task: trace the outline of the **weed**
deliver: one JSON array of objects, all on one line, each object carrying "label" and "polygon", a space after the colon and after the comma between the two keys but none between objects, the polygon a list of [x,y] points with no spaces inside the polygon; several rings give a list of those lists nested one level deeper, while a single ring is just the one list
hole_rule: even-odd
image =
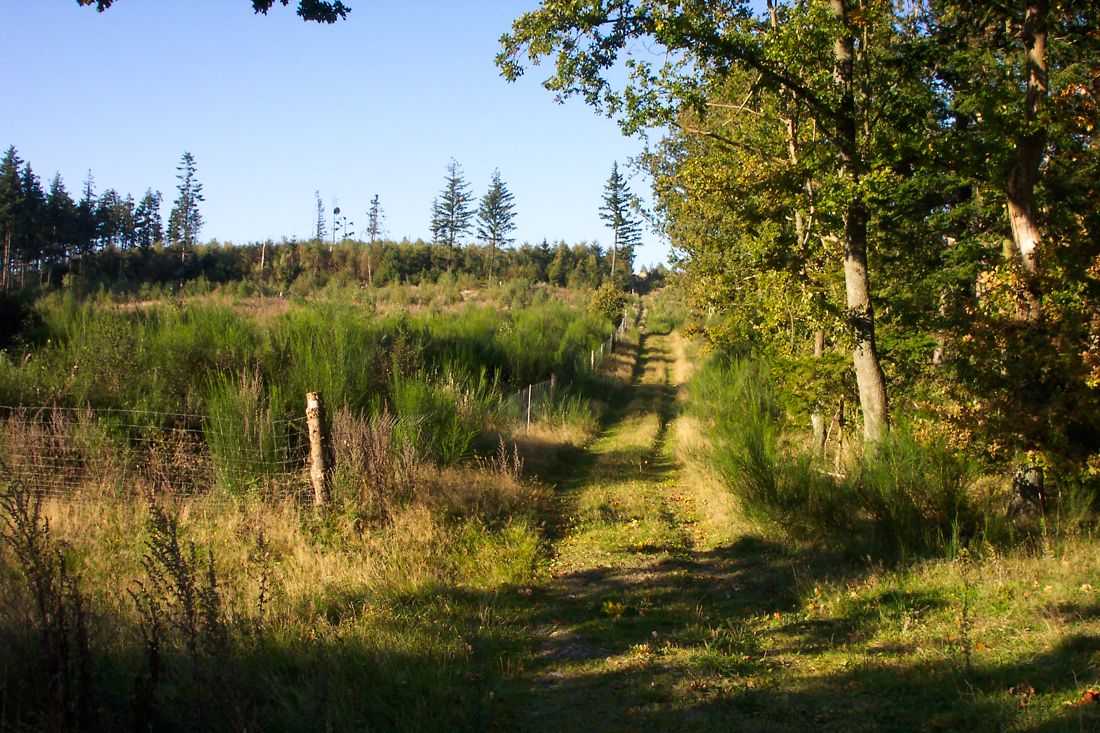
[{"label": "weed", "polygon": [[411,498],[419,463],[414,446],[397,431],[400,422],[385,407],[380,414],[370,417],[358,417],[346,407],[336,411],[333,417],[333,441],[336,458],[336,471],[334,479],[339,494],[354,501],[358,515],[383,524],[389,522],[396,508]]},{"label": "weed", "polygon": [[[49,696],[49,704],[41,707],[48,719],[41,721],[43,728],[63,731],[89,729],[94,723],[92,659],[90,649],[86,599],[77,576],[72,573],[65,545],[53,538],[48,520],[44,515],[41,495],[32,493],[20,485],[11,485],[0,499],[0,535],[16,560],[33,599],[34,624],[37,629],[38,653],[26,679],[14,678],[27,685],[29,695],[39,695],[44,688]],[[32,709],[40,706],[30,703]]]},{"label": "weed", "polygon": [[836,473],[819,464],[818,458],[786,440],[784,419],[764,366],[746,360],[717,358],[698,371],[692,385],[694,414],[710,429],[709,459],[751,517],[762,526],[777,524],[792,535],[806,540],[845,546],[854,552],[893,556],[948,551],[953,546],[979,539],[979,533],[989,530],[989,512],[972,489],[975,471],[970,463],[948,450],[942,443],[918,443],[904,425],[898,426],[868,454],[858,457],[849,473]]},{"label": "weed", "polygon": [[223,650],[227,635],[213,553],[208,556],[204,573],[194,542],[184,544],[180,542],[178,521],[154,501],[149,507],[146,548],[142,563],[147,578],[137,583],[131,595],[142,599],[139,608],[150,612],[146,619],[151,630],[164,629],[160,619],[166,619],[182,638],[191,659],[196,661],[201,651],[216,652]]},{"label": "weed", "polygon": [[257,533],[255,545],[249,556],[250,564],[256,569],[258,590],[256,599],[253,629],[258,633],[264,629],[267,612],[271,600],[272,584],[272,553],[264,530],[261,526]]},{"label": "weed", "polygon": [[971,575],[972,565],[970,554],[966,548],[962,548],[956,559],[963,583],[963,597],[959,620],[959,631],[960,647],[963,657],[964,671],[969,675],[973,669],[973,644],[972,637],[974,628],[973,613],[971,608],[974,585]]}]

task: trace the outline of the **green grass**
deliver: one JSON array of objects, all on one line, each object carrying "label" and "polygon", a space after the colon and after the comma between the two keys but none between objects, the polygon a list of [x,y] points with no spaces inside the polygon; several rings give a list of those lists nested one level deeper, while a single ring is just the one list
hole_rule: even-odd
[{"label": "green grass", "polygon": [[[814,542],[802,543],[769,529],[763,536],[752,523],[730,513],[724,501],[730,490],[712,472],[696,445],[713,431],[692,414],[677,416],[659,365],[669,356],[650,335],[634,399],[621,410],[567,483],[565,530],[554,546],[547,577],[534,587],[527,625],[533,638],[515,673],[503,679],[501,729],[568,730],[579,720],[596,721],[603,731],[820,730],[912,731],[1083,731],[1100,725],[1100,703],[1087,701],[1100,684],[1100,635],[1095,538],[1084,535],[1005,551],[987,544],[958,552],[956,559],[909,560],[887,565]],[[689,456],[691,473],[676,464],[676,455]],[[899,468],[902,477],[924,467]],[[903,454],[880,458],[897,464]]]},{"label": "green grass", "polygon": [[844,548],[853,555],[893,559],[930,553],[951,554],[965,546],[988,541],[1005,542],[1012,534],[1007,522],[996,519],[1007,515],[1007,500],[978,491],[978,470],[970,461],[935,440],[917,441],[904,424],[896,426],[874,449],[854,457],[838,469],[802,447],[792,434],[763,364],[745,359],[714,357],[697,371],[691,386],[693,412],[706,428],[707,459],[738,499],[742,510],[761,527],[778,527],[790,538]]},{"label": "green grass", "polygon": [[[213,419],[240,434],[216,436],[223,484],[228,480],[224,468],[231,454],[240,457],[241,446],[254,445],[261,458],[243,473],[251,475],[268,463],[272,442],[250,413],[261,410],[270,426],[301,417],[306,393],[320,391],[333,408],[346,407],[358,414],[375,414],[385,407],[401,417],[405,438],[414,439],[420,452],[448,466],[466,457],[488,424],[515,421],[516,415],[490,418],[505,393],[556,373],[563,384],[575,376],[575,389],[586,390],[583,376],[575,373],[577,357],[606,338],[610,327],[589,316],[582,307],[531,296],[540,303],[508,309],[448,301],[446,310],[385,315],[350,298],[307,302],[259,303],[257,315],[224,295],[129,305],[102,299],[78,300],[69,292],[45,297],[35,305],[39,324],[0,359],[0,405],[56,405],[131,410],[140,427],[201,429]],[[558,409],[554,418],[588,420],[576,406]],[[238,394],[244,380],[259,389],[252,395]],[[457,288],[444,282],[432,288]]]},{"label": "green grass", "polygon": [[[636,380],[628,391],[602,390],[610,400],[598,437],[578,439],[542,472],[555,486],[530,481],[502,456],[449,467],[417,465],[405,500],[393,504],[385,521],[368,521],[352,510],[318,516],[292,502],[277,503],[249,493],[231,502],[208,495],[166,505],[178,524],[183,565],[202,571],[215,558],[217,603],[198,602],[225,628],[226,642],[189,651],[182,628],[165,625],[158,684],[149,686],[149,655],[131,590],[150,579],[151,510],[142,502],[90,493],[83,502],[52,500],[45,506],[51,534],[71,580],[61,583],[56,559],[29,570],[9,540],[0,543],[0,685],[4,728],[50,728],[58,710],[78,710],[82,651],[70,655],[71,705],[58,706],[55,656],[43,652],[32,578],[49,576],[70,614],[78,592],[88,609],[96,729],[316,730],[646,731],[1090,731],[1100,726],[1100,704],[1088,697],[1100,684],[1100,577],[1096,538],[1088,533],[1039,535],[1012,548],[979,531],[944,557],[931,553],[875,558],[813,536],[805,541],[755,515],[747,520],[703,444],[728,433],[705,421],[706,412],[683,409],[686,372],[679,335],[649,332],[618,355],[606,372]],[[922,517],[957,512],[952,486],[970,493],[965,467],[927,448],[886,446],[842,500],[860,502],[864,531],[918,507]],[[439,389],[480,390],[473,381],[442,370]],[[544,422],[526,439],[551,444],[563,434]],[[792,443],[779,434],[760,454],[781,459]],[[162,593],[165,621],[179,618],[179,601]],[[916,503],[919,484],[932,476],[934,501]],[[903,541],[873,537],[872,546],[895,547]],[[249,391],[240,385],[226,397],[232,405]],[[194,573],[196,589],[210,588],[208,575]]]}]

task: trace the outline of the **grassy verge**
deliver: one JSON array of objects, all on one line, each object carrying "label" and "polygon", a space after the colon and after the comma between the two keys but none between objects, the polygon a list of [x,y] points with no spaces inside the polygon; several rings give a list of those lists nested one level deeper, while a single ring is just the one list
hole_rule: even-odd
[{"label": "grassy verge", "polygon": [[[1039,534],[1012,544],[980,528],[946,542],[919,534],[899,535],[906,523],[935,525],[934,497],[943,475],[918,482],[935,467],[919,462],[921,447],[889,447],[868,466],[856,464],[849,484],[817,478],[802,484],[790,480],[787,496],[751,495],[753,487],[776,485],[739,462],[750,456],[743,441],[729,449],[742,454],[714,462],[714,439],[730,435],[706,420],[707,411],[690,411],[673,428],[691,503],[695,508],[695,570],[679,591],[697,596],[696,618],[679,621],[665,642],[636,656],[654,670],[639,681],[665,691],[636,728],[656,730],[680,717],[697,722],[681,729],[812,730],[925,731],[1086,731],[1100,727],[1100,602],[1096,536],[1066,527],[1061,535]],[[930,513],[926,518],[903,513],[889,521],[902,527],[887,540],[859,535],[877,515],[890,517],[880,488],[887,478],[907,493],[898,502]],[[840,513],[824,512],[812,493],[815,487],[834,492],[820,500],[839,504]],[[782,441],[769,444],[770,470],[782,471]],[[1006,523],[1004,505],[987,505],[996,526]],[[852,549],[886,549],[881,561]],[[896,553],[898,547],[923,547],[927,555]],[[899,466],[902,449],[911,451],[908,465]],[[962,486],[969,493],[979,489],[974,483]],[[977,504],[980,494],[961,499]]]},{"label": "grassy verge", "polygon": [[0,592],[0,649],[4,726],[23,729],[290,730],[335,729],[478,730],[491,702],[487,691],[506,663],[514,634],[500,594],[527,581],[536,561],[541,538],[534,518],[543,499],[541,491],[499,465],[431,473],[416,483],[417,500],[392,508],[385,526],[367,527],[348,513],[319,518],[292,502],[216,501],[208,497],[150,503],[87,495],[37,504],[33,496],[7,495]]},{"label": "grassy verge", "polygon": [[[29,476],[57,466],[71,467],[76,478],[48,496],[11,483],[0,512],[0,728],[24,730],[483,730],[499,713],[494,691],[526,647],[521,620],[529,582],[545,564],[543,526],[550,500],[532,446],[544,451],[546,468],[591,439],[604,409],[591,396],[604,396],[622,368],[620,357],[563,387],[558,399],[542,405],[529,431],[492,423],[500,384],[470,366],[490,360],[501,374],[535,376],[552,365],[531,359],[548,348],[554,365],[571,361],[570,349],[600,342],[605,326],[562,308],[502,315],[466,308],[460,318],[393,319],[380,324],[346,306],[296,306],[270,317],[264,328],[220,305],[213,324],[202,305],[165,311],[54,313],[60,346],[49,342],[18,365],[6,363],[5,378],[61,395],[69,388],[113,402],[145,389],[147,399],[170,405],[174,393],[205,401],[209,414],[185,433],[189,440],[220,433],[206,450],[189,443],[166,455],[159,443],[126,433],[160,426],[115,425],[90,409],[45,411],[32,419],[17,410],[6,417],[3,461],[17,460]],[[323,380],[331,395],[356,394],[332,409],[336,466],[332,507],[322,516],[267,484],[268,472],[302,483],[298,462],[286,469],[285,437],[271,431],[299,429],[281,417],[307,380]],[[79,367],[123,338],[134,343],[125,358],[159,354],[173,374],[195,380],[196,392],[157,370],[108,383],[100,376],[62,378],[71,356]],[[318,333],[327,334],[328,356],[309,356]],[[201,463],[186,486],[176,487],[184,463]],[[217,322],[239,334],[223,343]],[[227,489],[209,493],[203,481]]]},{"label": "grassy verge", "polygon": [[515,669],[502,680],[500,729],[566,731],[581,721],[604,731],[960,731],[1089,731],[1100,725],[1100,626],[1095,537],[1077,534],[1009,550],[978,542],[946,559],[929,557],[883,563],[822,542],[793,540],[783,528],[754,521],[699,447],[715,434],[691,412],[678,415],[670,387],[687,379],[676,338],[648,337],[638,383],[603,435],[589,447],[589,456],[563,498],[564,523],[546,577],[534,586],[527,619],[532,640]]}]

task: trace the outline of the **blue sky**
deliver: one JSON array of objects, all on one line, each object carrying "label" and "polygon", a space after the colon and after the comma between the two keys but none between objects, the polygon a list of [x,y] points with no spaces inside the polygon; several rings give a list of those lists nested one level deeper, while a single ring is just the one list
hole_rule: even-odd
[{"label": "blue sky", "polygon": [[[560,106],[542,86],[538,68],[513,85],[502,80],[494,64],[499,38],[522,12],[538,6],[534,0],[346,0],[354,12],[333,27],[301,22],[290,8],[275,7],[267,17],[253,15],[248,0],[120,0],[105,14],[77,6],[75,0],[0,0],[0,57],[5,79],[0,127],[0,148],[14,145],[45,183],[58,171],[75,198],[89,169],[100,192],[109,187],[139,197],[148,186],[165,194],[165,218],[176,191],[176,166],[184,149],[194,153],[205,196],[203,237],[240,243],[268,238],[312,237],[317,189],[331,211],[333,199],[361,232],[371,196],[379,194],[389,237],[428,238],[430,203],[442,187],[447,163],[454,156],[479,198],[497,167],[516,199],[517,242],[611,240],[598,215],[601,193],[615,159],[622,166],[643,149],[640,140],[624,138],[615,124],[574,99]],[[669,250],[656,234],[647,231],[638,264],[664,262]],[[630,171],[633,192],[647,194],[648,181]]]}]

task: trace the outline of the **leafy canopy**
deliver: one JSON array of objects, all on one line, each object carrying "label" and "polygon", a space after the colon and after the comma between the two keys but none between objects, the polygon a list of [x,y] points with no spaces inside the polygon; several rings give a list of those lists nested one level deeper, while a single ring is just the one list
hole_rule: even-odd
[{"label": "leafy canopy", "polygon": [[[304,20],[331,24],[346,18],[351,9],[339,0],[299,0],[297,14]],[[80,6],[95,6],[98,12],[103,12],[113,5],[114,0],[76,0]],[[254,12],[258,14],[267,14],[277,0],[251,0]],[[289,0],[278,0],[284,6],[289,6]]]}]

